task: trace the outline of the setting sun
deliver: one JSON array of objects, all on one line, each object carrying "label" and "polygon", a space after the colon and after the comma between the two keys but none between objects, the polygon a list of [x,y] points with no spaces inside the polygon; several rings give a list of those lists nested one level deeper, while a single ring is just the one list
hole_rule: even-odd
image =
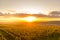
[{"label": "setting sun", "polygon": [[24,18],[22,19],[28,22],[31,22],[36,20],[36,17],[32,16],[27,17]]}]

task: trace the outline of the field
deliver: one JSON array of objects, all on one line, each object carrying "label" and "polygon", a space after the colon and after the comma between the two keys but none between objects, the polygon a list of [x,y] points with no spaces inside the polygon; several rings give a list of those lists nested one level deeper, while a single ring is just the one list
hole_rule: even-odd
[{"label": "field", "polygon": [[14,23],[0,23],[0,40],[60,40],[60,21],[53,21],[55,22],[52,21],[50,22],[28,22]]}]

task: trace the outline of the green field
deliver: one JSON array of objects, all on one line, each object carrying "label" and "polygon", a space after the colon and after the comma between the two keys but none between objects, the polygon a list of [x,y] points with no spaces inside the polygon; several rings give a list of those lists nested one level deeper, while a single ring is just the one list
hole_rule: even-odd
[{"label": "green field", "polygon": [[4,23],[6,24],[0,23],[0,40],[60,40],[60,22],[25,22],[21,23]]}]

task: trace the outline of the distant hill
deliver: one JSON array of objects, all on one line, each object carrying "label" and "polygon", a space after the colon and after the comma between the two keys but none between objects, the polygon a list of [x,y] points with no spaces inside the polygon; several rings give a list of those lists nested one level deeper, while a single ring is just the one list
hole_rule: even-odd
[{"label": "distant hill", "polygon": [[49,13],[48,17],[51,17],[54,18],[52,17],[56,18],[54,17],[60,18],[60,11],[53,11]]},{"label": "distant hill", "polygon": [[33,16],[38,17],[47,17],[47,15],[41,14],[33,14],[21,13],[14,13],[16,14],[11,14],[12,16],[21,17]]},{"label": "distant hill", "polygon": [[60,25],[60,21],[48,21],[44,22],[34,22],[34,23],[42,25]]},{"label": "distant hill", "polygon": [[8,13],[4,13],[0,12],[0,16],[6,16],[10,17],[11,16],[18,17],[22,17],[33,16],[40,17],[44,17],[55,18],[60,18],[60,11],[53,11],[51,12],[47,15],[45,15],[41,13],[37,14],[33,14],[21,13],[14,13],[12,14]]}]

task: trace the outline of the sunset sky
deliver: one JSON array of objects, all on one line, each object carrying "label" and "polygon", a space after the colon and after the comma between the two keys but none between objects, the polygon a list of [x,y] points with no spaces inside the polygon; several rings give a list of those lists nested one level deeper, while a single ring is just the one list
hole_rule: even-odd
[{"label": "sunset sky", "polygon": [[16,12],[14,11],[18,12],[22,12],[33,13],[39,13],[40,12],[46,14],[51,11],[60,11],[60,0],[0,0],[0,11],[7,12],[11,12],[9,11]]}]

